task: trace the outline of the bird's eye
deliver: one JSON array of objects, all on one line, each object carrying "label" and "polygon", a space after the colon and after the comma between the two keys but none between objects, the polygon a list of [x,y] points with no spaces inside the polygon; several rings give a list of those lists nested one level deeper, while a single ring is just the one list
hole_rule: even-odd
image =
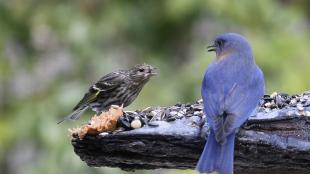
[{"label": "bird's eye", "polygon": [[225,40],[220,39],[216,41],[216,43],[219,47],[223,47],[225,43]]},{"label": "bird's eye", "polygon": [[140,68],[139,71],[140,72],[144,72],[144,69]]}]

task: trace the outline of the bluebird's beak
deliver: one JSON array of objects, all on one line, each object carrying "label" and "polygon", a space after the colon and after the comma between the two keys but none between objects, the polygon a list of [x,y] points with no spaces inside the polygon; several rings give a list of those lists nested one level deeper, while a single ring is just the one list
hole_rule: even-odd
[{"label": "bluebird's beak", "polygon": [[211,45],[207,47],[208,51],[209,52],[216,51],[216,45]]}]

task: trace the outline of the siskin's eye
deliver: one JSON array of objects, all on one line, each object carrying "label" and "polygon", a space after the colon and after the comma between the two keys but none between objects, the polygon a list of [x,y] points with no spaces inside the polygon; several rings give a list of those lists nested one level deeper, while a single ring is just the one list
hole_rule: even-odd
[{"label": "siskin's eye", "polygon": [[140,68],[139,71],[140,72],[144,72],[144,69]]}]

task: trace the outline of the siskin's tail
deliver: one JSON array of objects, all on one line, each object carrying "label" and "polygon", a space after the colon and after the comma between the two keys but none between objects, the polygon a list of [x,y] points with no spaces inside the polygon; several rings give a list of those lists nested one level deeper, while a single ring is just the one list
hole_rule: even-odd
[{"label": "siskin's tail", "polygon": [[226,143],[222,145],[217,142],[215,138],[215,134],[212,130],[209,135],[203,151],[197,164],[196,169],[201,173],[210,173],[214,171],[220,172],[218,173],[221,174],[233,174],[233,166],[234,146],[235,132],[234,132],[227,137],[227,139]]},{"label": "siskin's tail", "polygon": [[80,118],[83,112],[87,109],[88,109],[88,106],[86,105],[87,106],[83,105],[85,106],[81,106],[73,111],[71,114],[65,117],[60,121],[56,124],[59,124],[66,120],[76,120]]}]

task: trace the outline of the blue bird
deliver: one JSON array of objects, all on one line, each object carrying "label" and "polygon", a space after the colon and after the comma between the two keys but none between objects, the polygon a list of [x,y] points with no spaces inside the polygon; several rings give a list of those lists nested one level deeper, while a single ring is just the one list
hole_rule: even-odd
[{"label": "blue bird", "polygon": [[206,118],[210,126],[210,133],[208,137],[203,151],[197,164],[196,169],[201,173],[208,173],[216,171],[220,174],[233,174],[234,142],[237,129],[242,125],[256,108],[260,99],[264,94],[265,87],[264,82],[264,76],[262,72],[255,62],[253,56],[251,47],[247,40],[241,35],[234,33],[226,33],[216,37],[214,44],[208,47],[208,51],[215,51],[216,55],[216,59],[209,65],[204,75],[201,90]]}]

